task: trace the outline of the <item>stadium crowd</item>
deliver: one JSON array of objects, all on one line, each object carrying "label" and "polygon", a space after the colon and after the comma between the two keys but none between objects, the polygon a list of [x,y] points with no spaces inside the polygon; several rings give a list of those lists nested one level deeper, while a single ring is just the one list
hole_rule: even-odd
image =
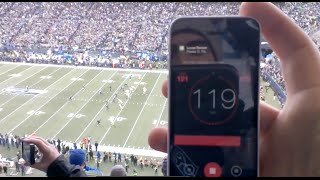
[{"label": "stadium crowd", "polygon": [[[96,2],[0,2],[1,13],[0,26],[0,60],[5,61],[36,63],[43,63],[85,65],[107,67],[151,69],[167,69],[167,62],[154,62],[154,60],[165,60],[168,53],[168,33],[170,24],[176,17],[186,16],[237,15],[240,2],[187,2],[183,3],[177,2],[140,3],[136,2],[112,2],[106,3]],[[315,2],[273,2],[302,28],[309,34],[319,31],[320,15],[319,9],[320,4]],[[284,88],[283,79],[278,68],[271,64],[263,70],[269,72],[278,83]],[[314,42],[320,46],[320,36],[313,36]],[[142,55],[136,56],[140,51],[149,54],[142,57]],[[114,55],[125,57],[113,59]]]},{"label": "stadium crowd", "polygon": [[[56,48],[63,46],[66,50],[77,49],[84,49],[95,50],[101,48],[120,52],[131,51],[135,52],[147,50],[161,54],[167,54],[168,34],[170,23],[176,18],[181,16],[224,15],[236,15],[238,12],[239,2],[216,2],[212,3],[206,2],[190,2],[182,3],[176,2],[164,3],[112,2],[106,3],[84,2],[3,2],[0,4],[2,15],[0,22],[1,26],[0,32],[2,45],[12,45],[16,47],[42,48]],[[306,3],[300,2],[286,2],[284,3],[275,3],[308,33],[311,33],[319,27],[319,3],[313,2]]]},{"label": "stadium crowd", "polygon": [[[3,2],[0,5],[2,11],[0,23],[1,27],[0,31],[2,48],[0,55],[0,60],[12,61],[12,59],[22,62],[50,63],[65,64],[77,64],[110,67],[135,68],[141,68],[142,64],[146,64],[143,68],[147,67],[156,68],[166,68],[166,62],[159,63],[149,62],[145,57],[136,63],[134,56],[128,57],[115,63],[102,51],[115,52],[122,54],[141,52],[150,52],[162,55],[168,55],[168,33],[170,23],[176,18],[181,16],[224,15],[236,15],[238,12],[239,2],[219,2],[211,3],[207,2],[181,3],[176,2],[168,3],[139,3],[133,2],[129,3],[115,2],[105,3],[83,2],[76,3],[70,2],[65,3],[59,2],[21,2],[17,3],[13,2],[7,3]],[[287,2],[283,3],[274,3],[279,7],[304,29],[309,34],[319,30],[320,17],[319,8],[319,3],[313,2],[306,3],[298,2]],[[72,56],[59,56],[47,51],[53,52],[56,50],[63,50],[72,54]],[[79,49],[88,51],[88,54],[80,53],[76,53]],[[275,75],[275,79],[281,79],[277,73],[271,72]],[[320,42],[318,36],[314,40],[318,45]],[[13,48],[16,51],[8,51]],[[98,53],[93,53],[99,49]]]},{"label": "stadium crowd", "polygon": [[[211,3],[207,2],[187,3],[141,3],[131,2],[127,3],[119,2],[101,3],[87,2],[0,2],[0,60],[8,62],[18,58],[22,62],[47,63],[67,63],[75,65],[98,65],[114,67],[111,56],[115,54],[132,55],[118,61],[119,67],[125,68],[148,67],[150,63],[152,67],[166,68],[166,64],[151,64],[150,58],[136,58],[138,52],[145,52],[157,54],[157,56],[166,56],[168,52],[168,32],[170,23],[179,16],[218,15],[234,15],[238,13],[239,2],[231,3]],[[320,16],[320,3],[312,2],[307,3],[301,2],[274,3],[288,15],[307,33],[311,34],[319,30]],[[117,153],[103,152],[102,161],[106,163],[113,157],[115,166],[121,158],[125,160],[125,168],[129,161],[135,166],[160,167],[160,163],[153,160],[144,160],[135,156],[121,155]],[[267,72],[285,89],[277,57],[273,53],[273,59],[265,58],[263,71]],[[10,145],[19,149],[22,139],[18,136],[0,134],[0,144],[11,149]],[[50,141],[62,155],[70,153],[72,149],[78,149],[76,145],[72,147],[67,146],[60,140]],[[79,148],[85,150],[86,161],[94,160],[93,155],[92,144],[89,143]],[[71,54],[73,57],[57,55],[60,51]],[[96,151],[97,170],[101,159],[97,156],[101,153]],[[319,46],[320,40],[315,37],[314,42]],[[2,164],[0,168],[2,173]]]},{"label": "stadium crowd", "polygon": [[[267,56],[267,57],[262,59],[261,68],[262,75],[265,72],[272,76],[272,77],[281,87],[284,92],[285,90],[285,82],[281,73],[280,64],[279,60],[275,53],[273,53]],[[266,80],[265,76],[264,79]]]},{"label": "stadium crowd", "polygon": [[[137,167],[142,170],[145,168],[149,168],[153,169],[156,175],[158,175],[158,171],[162,166],[162,162],[155,158],[149,157],[138,157],[132,154],[122,154],[114,152],[102,152],[98,151],[98,142],[92,140],[90,136],[88,137],[84,137],[80,143],[73,143],[73,146],[66,142],[59,139],[47,139],[47,142],[51,144],[55,147],[59,154],[69,158],[69,163],[81,166],[83,163],[87,163],[96,164],[96,167],[91,167],[87,165],[83,168],[87,171],[91,171],[86,174],[93,176],[101,176],[105,175],[99,167],[101,163],[110,163],[114,166],[108,171],[112,172],[112,168],[117,167],[123,167],[125,175],[129,174],[129,172],[134,175],[138,175]],[[3,171],[5,175],[16,175],[21,172],[23,177],[26,173],[26,165],[25,167],[21,151],[22,139],[29,135],[25,135],[22,137],[11,134],[0,134],[0,145],[9,150],[14,149],[17,151],[17,156],[14,161],[15,170],[15,174],[9,171],[10,165],[3,163],[3,161],[0,162],[0,175]],[[9,159],[2,157],[0,153],[0,159],[5,159],[6,162],[12,160],[13,158]]]}]

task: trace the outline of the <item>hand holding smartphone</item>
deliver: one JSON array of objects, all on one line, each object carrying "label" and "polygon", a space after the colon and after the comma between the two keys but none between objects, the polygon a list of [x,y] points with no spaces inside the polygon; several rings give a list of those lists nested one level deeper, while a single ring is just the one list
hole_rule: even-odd
[{"label": "hand holding smartphone", "polygon": [[168,142],[169,162],[168,171],[170,176],[216,177],[225,176],[258,176],[258,111],[259,97],[258,93],[259,81],[260,35],[259,24],[253,19],[245,17],[187,17],[174,20],[170,30],[170,48],[169,91],[169,131]]},{"label": "hand holding smartphone", "polygon": [[25,161],[25,165],[29,166],[39,162],[42,156],[35,144],[31,143],[29,143],[22,141],[22,156]]}]

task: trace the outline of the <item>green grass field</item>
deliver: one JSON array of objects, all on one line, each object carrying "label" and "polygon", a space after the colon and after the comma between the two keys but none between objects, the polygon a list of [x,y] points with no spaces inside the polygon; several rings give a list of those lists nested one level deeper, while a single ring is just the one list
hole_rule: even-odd
[{"label": "green grass field", "polygon": [[[19,135],[30,134],[34,132],[38,135],[47,138],[60,139],[69,143],[77,142],[78,143],[85,137],[91,136],[93,141],[97,141],[100,144],[98,150],[101,151],[116,152],[141,156],[163,157],[166,154],[150,149],[148,144],[147,137],[151,128],[156,127],[167,126],[168,113],[167,100],[162,96],[161,89],[162,82],[167,78],[167,72],[154,70],[150,71],[145,70],[119,69],[110,69],[83,67],[27,64],[22,64],[0,63],[0,131],[2,134],[11,133]],[[273,92],[271,89],[265,94],[266,98],[266,102],[278,108],[281,107],[278,100],[273,100]],[[130,87],[134,88],[132,97],[128,99],[121,89],[122,86],[127,91]],[[15,156],[16,151],[9,153],[0,147],[0,154],[5,155]],[[36,95],[27,94],[25,90],[28,85],[30,92],[40,93]],[[141,175],[151,175],[154,173],[152,169],[150,171],[146,171]],[[143,96],[143,87],[147,87],[147,92]],[[97,120],[101,119],[101,124],[97,127]],[[109,109],[105,108],[106,100],[109,105]],[[102,94],[99,94],[99,89],[102,89]],[[113,101],[116,93],[118,97]],[[120,107],[119,102],[122,102],[122,108]],[[73,100],[68,100],[71,95]],[[111,92],[108,86],[112,87]],[[263,81],[261,85],[266,84]]]},{"label": "green grass field", "polygon": [[[0,102],[0,132],[21,135],[34,133],[45,138],[59,138],[71,143],[81,141],[83,137],[91,136],[93,141],[97,141],[100,145],[100,151],[106,148],[110,151],[116,151],[122,153],[133,153],[143,155],[158,156],[160,155],[150,149],[147,142],[147,136],[151,128],[158,126],[167,126],[167,101],[161,94],[161,85],[167,76],[166,71],[111,70],[83,67],[69,67],[30,65],[4,64],[0,64]],[[43,90],[47,92],[35,96],[26,94],[22,92],[15,94],[3,90],[9,87],[20,88],[26,89],[29,85],[29,92],[34,89]],[[129,100],[121,89],[122,85],[126,91],[130,87],[134,87],[133,94]],[[105,106],[105,101],[110,102],[108,111]],[[147,91],[143,96],[143,87],[146,87]],[[97,120],[101,119],[101,124],[97,127]],[[113,98],[117,92],[117,97],[113,103]],[[123,108],[121,109],[119,103],[121,100]],[[101,87],[103,94],[98,94]],[[69,98],[70,96],[74,96],[70,102]],[[114,122],[115,127],[111,126],[112,122]],[[111,92],[108,86],[112,87]],[[129,75],[133,75],[130,80]]]}]

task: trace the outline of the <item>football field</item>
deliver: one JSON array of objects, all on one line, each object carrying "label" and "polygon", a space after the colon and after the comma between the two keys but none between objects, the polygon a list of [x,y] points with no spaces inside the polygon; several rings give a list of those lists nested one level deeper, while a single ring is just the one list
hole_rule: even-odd
[{"label": "football field", "polygon": [[[162,96],[161,89],[162,82],[167,78],[167,71],[155,71],[123,69],[113,69],[66,66],[20,64],[0,63],[0,131],[2,134],[9,133],[16,135],[21,135],[35,133],[41,137],[53,139],[60,139],[69,143],[80,142],[83,137],[91,136],[93,141],[97,141],[99,145],[98,149],[114,152],[135,154],[139,155],[163,157],[164,153],[157,152],[150,149],[147,140],[148,134],[151,128],[156,127],[167,126],[167,100]],[[130,90],[130,96],[125,94]],[[146,90],[145,95],[143,91],[144,86]],[[96,122],[100,120],[100,125]]]},{"label": "football field", "polygon": [[[147,139],[150,130],[154,127],[167,126],[168,113],[167,100],[162,96],[161,89],[162,82],[167,78],[167,71],[122,69],[114,69],[74,66],[27,64],[0,63],[0,134],[10,133],[21,136],[34,133],[47,139],[60,139],[69,143],[72,147],[74,142],[78,143],[85,137],[92,137],[93,142],[97,141],[99,145],[98,150],[101,151],[125,153],[145,156],[162,157],[167,154],[150,149]],[[273,90],[265,91],[266,102],[280,109],[279,101],[273,99]],[[265,81],[260,84],[265,86]],[[145,94],[142,89],[146,89]]]}]

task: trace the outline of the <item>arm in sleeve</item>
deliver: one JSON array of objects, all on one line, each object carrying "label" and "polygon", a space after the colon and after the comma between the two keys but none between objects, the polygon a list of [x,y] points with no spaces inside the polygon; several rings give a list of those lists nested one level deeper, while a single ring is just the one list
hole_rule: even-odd
[{"label": "arm in sleeve", "polygon": [[58,177],[56,176],[63,177],[86,177],[86,175],[84,171],[82,170],[80,166],[76,165],[71,165],[63,155],[61,155],[51,163],[48,168],[47,172],[47,176],[50,177]]}]

